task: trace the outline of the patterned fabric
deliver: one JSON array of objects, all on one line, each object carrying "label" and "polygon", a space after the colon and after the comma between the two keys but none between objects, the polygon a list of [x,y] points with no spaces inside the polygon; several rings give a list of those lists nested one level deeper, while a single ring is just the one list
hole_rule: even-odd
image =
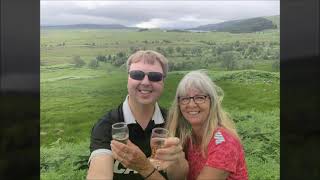
[{"label": "patterned fabric", "polygon": [[220,133],[219,131],[215,133],[214,138],[216,141],[215,140],[216,145],[217,145],[225,141],[224,137],[222,136],[221,131]]},{"label": "patterned fabric", "polygon": [[245,160],[243,148],[240,142],[228,132],[222,128],[218,128],[214,133],[213,137],[209,143],[208,148],[208,153],[206,158],[203,158],[200,150],[200,146],[193,145],[192,147],[189,140],[189,144],[187,152],[187,156],[189,164],[189,169],[188,180],[195,180],[200,173],[202,169],[206,166],[222,170],[229,172],[229,177],[228,175],[227,180],[247,180],[248,178],[247,170]]}]

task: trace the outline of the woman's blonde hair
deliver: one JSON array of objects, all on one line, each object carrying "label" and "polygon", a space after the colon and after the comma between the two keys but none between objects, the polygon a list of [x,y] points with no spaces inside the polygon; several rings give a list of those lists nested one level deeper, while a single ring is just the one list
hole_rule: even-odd
[{"label": "woman's blonde hair", "polygon": [[223,110],[221,106],[221,102],[223,98],[223,93],[222,89],[215,84],[204,71],[197,70],[199,71],[192,71],[186,74],[179,83],[177,88],[175,97],[168,114],[166,126],[170,133],[170,136],[178,137],[184,148],[187,148],[187,143],[189,139],[192,145],[193,138],[192,133],[192,129],[191,125],[183,116],[180,110],[178,98],[181,96],[186,96],[189,90],[194,89],[198,90],[203,93],[207,94],[210,98],[210,109],[208,118],[205,122],[204,128],[202,132],[202,140],[200,145],[202,154],[205,157],[207,153],[207,147],[213,135],[213,131],[218,127],[222,127],[232,134],[240,140],[240,139],[236,131],[235,124]]}]

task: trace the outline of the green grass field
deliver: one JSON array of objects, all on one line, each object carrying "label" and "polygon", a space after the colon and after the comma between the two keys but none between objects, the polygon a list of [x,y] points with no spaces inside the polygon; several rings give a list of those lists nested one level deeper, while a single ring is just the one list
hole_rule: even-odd
[{"label": "green grass field", "polygon": [[[186,33],[154,31],[148,32],[139,32],[111,30],[43,30],[41,34],[41,125],[40,131],[41,143],[41,179],[47,180],[64,179],[85,179],[87,169],[86,162],[89,155],[89,141],[91,128],[96,121],[109,110],[123,101],[127,93],[126,85],[127,81],[127,72],[122,68],[116,67],[108,63],[101,63],[97,69],[92,69],[85,66],[77,68],[70,64],[73,56],[78,55],[87,62],[101,54],[115,54],[122,50],[128,52],[131,46],[138,46],[150,48],[161,46],[179,46],[183,47],[204,46],[200,41],[231,42],[237,41],[279,43],[279,34],[276,30],[262,33],[241,34],[219,33]],[[280,155],[279,134],[279,72],[273,72],[270,60],[255,60],[253,68],[246,70],[224,71],[212,64],[206,69],[209,75],[224,91],[223,107],[235,121],[245,149],[247,165],[250,179],[258,180],[280,179],[279,168]],[[187,71],[171,71],[165,81],[165,90],[160,100],[160,105],[169,108],[175,94],[176,87],[179,81]],[[184,61],[184,57],[169,56],[168,60],[179,61]],[[143,43],[144,40],[157,41],[156,43]],[[64,41],[65,46],[56,46]],[[170,40],[169,44],[159,40]],[[84,45],[93,43],[97,46]],[[195,58],[196,62],[202,58]]]}]

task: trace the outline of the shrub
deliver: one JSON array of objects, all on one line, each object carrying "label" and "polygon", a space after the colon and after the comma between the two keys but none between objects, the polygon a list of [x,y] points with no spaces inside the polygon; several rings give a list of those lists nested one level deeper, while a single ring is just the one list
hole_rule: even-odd
[{"label": "shrub", "polygon": [[82,57],[78,56],[74,56],[72,60],[72,65],[73,63],[75,67],[81,67],[85,65],[86,64],[84,60],[80,58]]},{"label": "shrub", "polygon": [[93,61],[92,59],[88,65],[89,68],[95,69],[99,67],[99,61],[97,59],[93,59]]},{"label": "shrub", "polygon": [[99,55],[96,57],[97,61],[106,62],[107,60],[106,56]]},{"label": "shrub", "polygon": [[280,69],[280,61],[279,60],[275,60],[272,64],[272,70],[275,71],[279,71]]},{"label": "shrub", "polygon": [[228,70],[233,70],[237,68],[237,63],[235,59],[236,57],[235,53],[232,51],[226,51],[221,54],[220,59],[222,61],[221,64],[222,67],[227,69]]},{"label": "shrub", "polygon": [[89,142],[83,142],[78,144],[74,144],[68,143],[62,144],[59,139],[48,147],[40,147],[40,165],[41,179],[55,180],[64,179],[84,179],[88,168],[87,162],[89,157],[89,151],[88,146]]}]

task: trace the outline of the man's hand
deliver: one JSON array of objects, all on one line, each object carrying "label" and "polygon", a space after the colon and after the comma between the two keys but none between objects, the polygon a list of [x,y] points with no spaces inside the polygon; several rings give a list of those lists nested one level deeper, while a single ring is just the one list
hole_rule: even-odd
[{"label": "man's hand", "polygon": [[113,158],[118,160],[122,165],[128,168],[135,170],[139,172],[144,171],[147,169],[150,169],[151,164],[143,152],[134,144],[129,140],[128,140],[127,144],[124,144],[114,140],[112,140],[111,143],[111,147],[113,155]]}]

